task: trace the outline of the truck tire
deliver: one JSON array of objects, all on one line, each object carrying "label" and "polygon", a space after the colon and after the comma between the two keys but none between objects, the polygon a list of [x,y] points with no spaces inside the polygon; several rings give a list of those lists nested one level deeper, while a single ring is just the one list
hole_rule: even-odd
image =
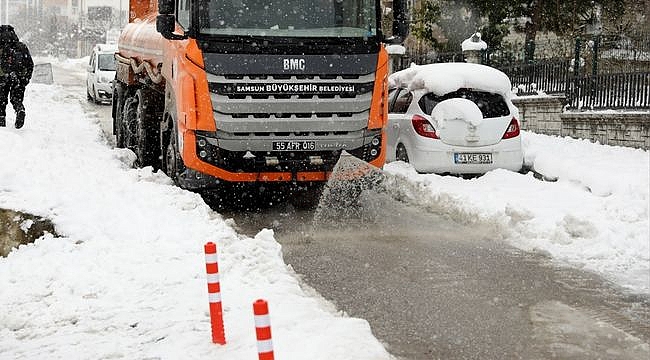
[{"label": "truck tire", "polygon": [[157,169],[159,164],[160,151],[158,146],[159,142],[159,122],[156,116],[157,105],[155,92],[147,89],[137,89],[133,95],[126,97],[122,113],[122,120],[118,131],[122,140],[122,145],[131,150],[136,154],[136,160],[135,165],[140,167],[152,166]]},{"label": "truck tire", "polygon": [[167,137],[167,142],[163,158],[164,165],[163,163],[165,173],[173,180],[176,185],[180,185],[179,182],[179,176],[185,169],[183,161],[178,149],[178,136],[176,130],[172,128]]},{"label": "truck tire", "polygon": [[124,85],[120,82],[116,81],[113,89],[112,106],[113,128],[113,133],[116,137],[116,148],[124,148],[124,134],[121,130],[122,115],[122,111],[124,106]]},{"label": "truck tire", "polygon": [[136,91],[135,96],[137,103],[135,121],[135,151],[138,165],[142,167],[151,166],[158,168],[160,163],[159,160],[161,154],[159,145],[160,143],[160,119],[158,118],[160,103],[158,94],[152,90],[140,89]]},{"label": "truck tire", "polygon": [[124,104],[121,115],[121,119],[118,133],[122,140],[123,147],[132,150],[135,154],[136,150],[136,130],[135,126],[136,122],[137,107],[138,105],[136,96],[125,96]]},{"label": "truck tire", "polygon": [[178,140],[178,135],[177,124],[175,120],[176,108],[172,92],[170,88],[165,88],[165,95],[163,99],[164,105],[163,121],[160,122],[160,148],[162,153],[161,160],[161,170],[173,180],[176,185],[180,186],[180,176],[186,169],[183,160],[179,151]]}]

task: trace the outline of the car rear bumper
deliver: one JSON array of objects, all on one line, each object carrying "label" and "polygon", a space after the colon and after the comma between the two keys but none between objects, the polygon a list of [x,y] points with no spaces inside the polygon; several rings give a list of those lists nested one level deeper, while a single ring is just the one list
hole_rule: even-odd
[{"label": "car rear bumper", "polygon": [[[409,160],[418,172],[428,173],[475,174],[481,174],[499,168],[515,171],[521,170],[523,163],[523,154],[520,139],[503,140],[498,144],[490,146],[474,147],[463,147],[438,144],[432,147],[431,145],[409,152]],[[492,164],[456,164],[454,161],[454,153],[487,153],[492,154]]]}]

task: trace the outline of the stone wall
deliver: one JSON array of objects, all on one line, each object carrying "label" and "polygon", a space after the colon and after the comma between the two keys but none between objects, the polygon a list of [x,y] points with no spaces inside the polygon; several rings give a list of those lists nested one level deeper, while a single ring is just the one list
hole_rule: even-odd
[{"label": "stone wall", "polygon": [[561,114],[562,124],[562,135],[577,138],[586,138],[603,144],[647,149],[650,149],[650,112],[646,113],[623,113],[619,112],[605,113],[590,113],[569,112]]},{"label": "stone wall", "polygon": [[616,111],[594,112],[573,112],[563,111],[565,102],[563,97],[554,97],[550,96],[532,97],[515,97],[512,102],[519,108],[522,129],[546,135],[567,136],[597,141],[602,144],[650,149],[650,112],[632,112]]},{"label": "stone wall", "polygon": [[541,134],[551,135],[562,136],[562,121],[560,116],[563,110],[564,104],[564,97],[552,97],[548,96],[542,97],[531,97],[519,97],[513,98],[513,103],[519,110],[522,129]]}]

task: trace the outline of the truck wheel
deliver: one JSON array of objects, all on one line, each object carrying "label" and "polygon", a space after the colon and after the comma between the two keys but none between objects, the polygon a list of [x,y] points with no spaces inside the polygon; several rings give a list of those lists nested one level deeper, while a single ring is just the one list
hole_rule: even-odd
[{"label": "truck wheel", "polygon": [[113,88],[112,106],[113,128],[113,133],[116,137],[116,148],[124,148],[124,135],[121,130],[122,112],[124,105],[124,88],[121,82],[116,82]]},{"label": "truck wheel", "polygon": [[138,103],[136,96],[130,96],[125,99],[120,123],[119,132],[121,134],[123,147],[132,150],[135,154],[136,150],[136,118]]},{"label": "truck wheel", "polygon": [[178,150],[177,137],[176,131],[172,130],[169,134],[169,141],[166,148],[164,157],[164,161],[165,173],[173,180],[175,184],[179,185],[179,175],[185,170],[184,166],[183,161]]},{"label": "truck wheel", "polygon": [[137,102],[135,121],[135,152],[137,156],[138,165],[142,167],[149,166],[158,167],[160,154],[159,143],[159,121],[157,118],[157,96],[154,92],[143,89],[139,89],[135,95]]}]

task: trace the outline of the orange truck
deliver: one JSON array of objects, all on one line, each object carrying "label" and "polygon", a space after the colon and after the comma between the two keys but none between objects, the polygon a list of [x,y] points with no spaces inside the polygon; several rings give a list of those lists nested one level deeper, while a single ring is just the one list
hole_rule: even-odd
[{"label": "orange truck", "polygon": [[245,182],[322,183],[326,181],[343,150],[379,168],[385,163],[388,57],[383,43],[398,43],[406,32],[402,0],[393,1],[395,19],[391,38],[381,32],[382,6],[378,0],[130,0],[129,23],[123,30],[118,41],[116,78],[113,89],[112,114],[117,146],[132,149],[137,156],[136,165],[161,169],[183,188],[194,190],[217,188],[220,184]]}]

